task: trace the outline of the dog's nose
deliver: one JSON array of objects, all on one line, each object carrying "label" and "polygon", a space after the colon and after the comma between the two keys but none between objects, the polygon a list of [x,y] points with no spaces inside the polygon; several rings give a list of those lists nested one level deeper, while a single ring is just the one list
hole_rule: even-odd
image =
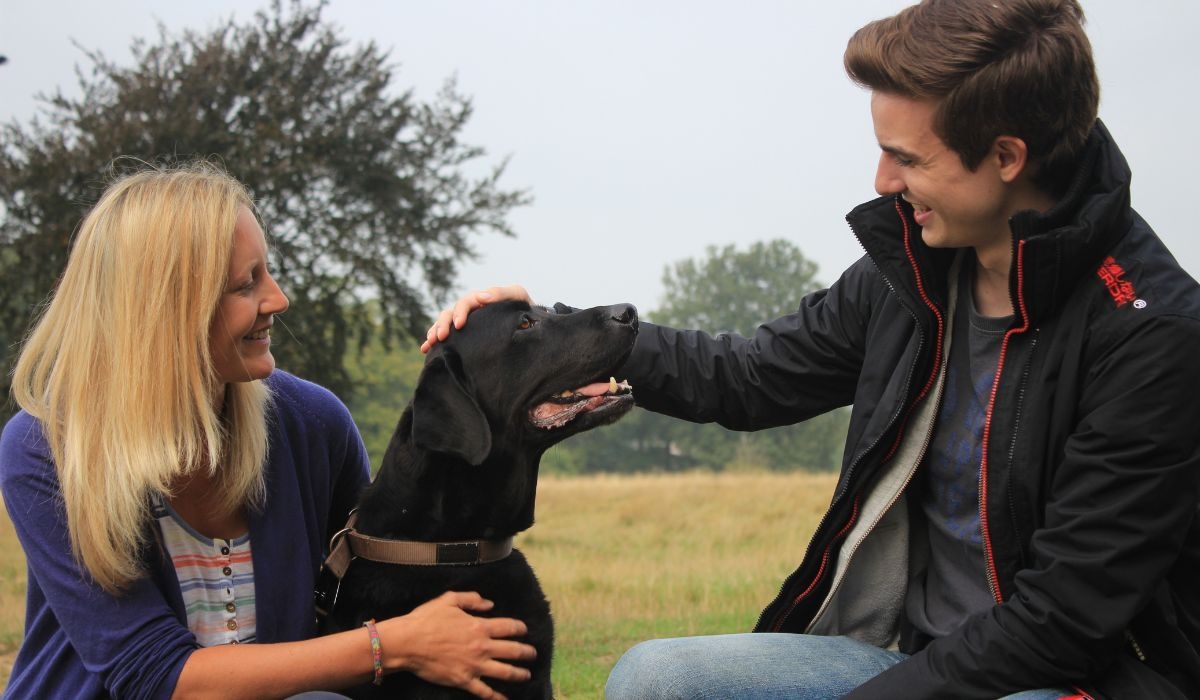
[{"label": "dog's nose", "polygon": [[631,304],[620,304],[608,307],[608,311],[610,318],[620,324],[627,325],[636,324],[638,317],[636,307]]}]

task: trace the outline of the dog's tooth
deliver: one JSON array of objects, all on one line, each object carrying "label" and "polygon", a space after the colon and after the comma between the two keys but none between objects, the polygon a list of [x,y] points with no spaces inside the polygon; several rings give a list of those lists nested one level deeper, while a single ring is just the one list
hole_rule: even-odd
[{"label": "dog's tooth", "polygon": [[619,389],[619,386],[615,378],[610,376],[609,391],[611,393],[617,393]]}]

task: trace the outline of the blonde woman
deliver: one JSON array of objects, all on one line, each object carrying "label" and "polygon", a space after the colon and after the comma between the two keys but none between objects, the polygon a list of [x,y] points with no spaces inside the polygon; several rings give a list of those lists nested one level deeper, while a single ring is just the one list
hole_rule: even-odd
[{"label": "blonde woman", "polygon": [[314,639],[312,584],[330,534],[342,525],[369,472],[363,443],[344,405],[322,388],[276,369],[270,346],[274,317],[287,309],[288,301],[269,271],[266,241],[244,186],[209,164],[170,169],[148,169],[112,183],[83,222],[59,285],[24,347],[14,372],[13,393],[21,409],[0,436],[0,485],[29,566],[25,636],[4,697],[275,697],[364,683],[379,674],[402,670],[485,697],[494,697],[484,678],[523,680],[528,672],[506,662],[532,657],[533,648],[508,638],[525,634],[520,621],[477,617],[491,605],[474,593],[448,593],[405,616],[381,621],[374,627]]}]

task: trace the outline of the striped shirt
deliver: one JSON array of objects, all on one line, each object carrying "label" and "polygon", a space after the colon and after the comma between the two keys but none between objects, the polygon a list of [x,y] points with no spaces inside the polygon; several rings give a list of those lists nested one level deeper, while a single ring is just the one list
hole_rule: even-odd
[{"label": "striped shirt", "polygon": [[156,497],[153,509],[165,546],[174,566],[186,611],[187,624],[202,647],[255,641],[256,626],[254,577],[249,533],[234,539],[211,539],[196,531],[164,500]]}]

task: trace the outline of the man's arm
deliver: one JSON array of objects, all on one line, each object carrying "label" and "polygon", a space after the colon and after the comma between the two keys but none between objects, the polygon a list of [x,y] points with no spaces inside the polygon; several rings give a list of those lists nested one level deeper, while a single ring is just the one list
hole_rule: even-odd
[{"label": "man's arm", "polygon": [[532,300],[528,292],[523,286],[515,285],[497,286],[486,289],[469,292],[462,297],[451,307],[442,311],[428,331],[426,339],[421,346],[421,352],[425,353],[437,343],[446,339],[452,329],[461,329],[465,324],[471,312],[489,303],[508,300],[520,300],[532,304]]}]

